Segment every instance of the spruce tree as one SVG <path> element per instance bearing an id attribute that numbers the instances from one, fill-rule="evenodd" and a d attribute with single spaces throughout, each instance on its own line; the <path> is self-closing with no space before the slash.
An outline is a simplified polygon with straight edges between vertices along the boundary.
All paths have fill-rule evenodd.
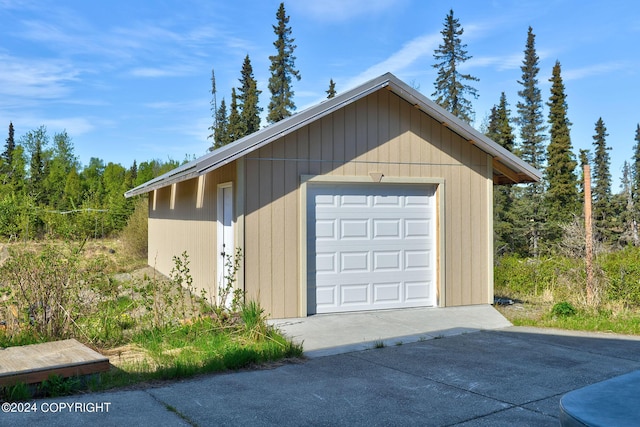
<path id="1" fill-rule="evenodd" d="M 228 131 L 229 124 L 225 99 L 223 98 L 218 109 L 216 113 L 216 127 L 214 130 L 214 141 L 213 145 L 209 149 L 209 151 L 212 151 L 223 146 L 228 144 L 232 140 L 230 140 Z"/>
<path id="2" fill-rule="evenodd" d="M 638 230 L 633 197 L 633 173 L 631 164 L 627 161 L 624 161 L 623 165 L 621 183 L 622 192 L 616 198 L 616 210 L 624 226 L 624 230 L 621 237 L 624 243 L 631 243 L 637 247 L 640 242 L 640 238 L 638 234 Z"/>
<path id="3" fill-rule="evenodd" d="M 213 140 L 212 146 L 208 149 L 211 151 L 215 148 L 215 132 L 218 126 L 217 121 L 217 115 L 218 111 L 217 102 L 217 93 L 215 75 L 213 67 L 211 73 L 211 82 L 212 86 L 211 91 L 212 96 L 211 105 L 211 109 L 213 121 L 212 125 L 209 128 L 210 133 L 207 138 Z"/>
<path id="4" fill-rule="evenodd" d="M 335 97 L 336 93 L 335 87 L 335 83 L 331 77 L 329 84 L 329 87 L 327 91 L 326 90 L 327 95 L 327 99 L 330 99 Z"/>
<path id="5" fill-rule="evenodd" d="M 552 83 L 550 100 L 547 104 L 549 108 L 550 142 L 547 148 L 547 166 L 545 170 L 545 179 L 548 187 L 545 196 L 545 200 L 549 221 L 556 223 L 569 223 L 579 211 L 579 206 L 577 186 L 577 178 L 575 174 L 575 169 L 577 165 L 572 149 L 570 134 L 570 122 L 567 116 L 567 107 L 565 88 L 561 75 L 561 66 L 557 60 L 552 70 L 552 77 L 548 80 Z M 560 237 L 560 229 L 556 228 L 553 232 L 553 239 Z"/>
<path id="6" fill-rule="evenodd" d="M 640 240 L 638 227 L 640 223 L 640 124 L 637 124 L 635 135 L 635 141 L 633 159 L 631 164 L 629 173 L 631 182 L 630 186 L 631 196 L 631 214 L 633 242 L 634 246 L 640 246 Z"/>
<path id="7" fill-rule="evenodd" d="M 257 82 L 254 77 L 249 55 L 246 56 L 242 66 L 238 99 L 240 103 L 241 114 L 241 120 L 243 124 L 243 128 L 244 134 L 236 138 L 254 133 L 260 129 L 260 113 L 263 109 L 258 106 L 258 101 L 261 91 L 257 89 Z"/>
<path id="8" fill-rule="evenodd" d="M 594 154 L 594 165 L 592 173 L 593 181 L 592 189 L 593 205 L 593 212 L 594 224 L 596 228 L 598 237 L 602 240 L 612 241 L 613 231 L 612 227 L 615 219 L 612 214 L 611 191 L 610 157 L 609 155 L 610 147 L 607 146 L 606 141 L 607 134 L 605 125 L 601 117 L 595 124 L 595 135 L 593 136 Z"/>
<path id="9" fill-rule="evenodd" d="M 635 135 L 635 143 L 633 147 L 634 152 L 631 166 L 631 170 L 632 188 L 631 188 L 634 205 L 636 209 L 640 211 L 640 124 L 637 124 Z"/>
<path id="10" fill-rule="evenodd" d="M 518 245 L 516 241 L 517 237 L 514 233 L 514 222 L 511 213 L 513 201 L 514 193 L 512 186 L 508 185 L 500 185 L 495 187 L 493 203 L 494 203 L 494 247 L 497 254 L 509 253 L 514 251 L 515 247 Z M 500 98 L 499 104 L 492 107 L 488 122 L 486 134 L 489 138 L 496 142 L 509 151 L 513 150 L 515 138 L 505 93 L 503 91 Z"/>
<path id="11" fill-rule="evenodd" d="M 7 185 L 12 181 L 13 177 L 12 169 L 13 165 L 13 155 L 15 150 L 14 129 L 12 122 L 10 122 L 8 130 L 8 135 L 5 146 L 5 150 L 0 157 L 0 173 L 2 181 L 0 182 L 4 185 Z"/>
<path id="12" fill-rule="evenodd" d="M 445 109 L 466 122 L 471 123 L 475 117 L 471 102 L 466 96 L 470 94 L 475 100 L 478 96 L 476 89 L 467 83 L 480 80 L 468 74 L 462 74 L 459 70 L 460 65 L 471 58 L 466 49 L 466 44 L 462 44 L 460 37 L 464 31 L 461 27 L 458 19 L 454 18 L 453 10 L 451 9 L 444 22 L 444 28 L 441 32 L 444 42 L 434 51 L 434 58 L 437 62 L 432 66 L 438 70 L 436 80 L 434 84 L 436 90 L 432 95 L 437 103 Z"/>
<path id="13" fill-rule="evenodd" d="M 245 135 L 246 131 L 243 124 L 237 100 L 237 93 L 235 88 L 232 88 L 230 109 L 229 116 L 229 122 L 227 128 L 227 134 L 228 142 L 233 142 Z"/>
<path id="14" fill-rule="evenodd" d="M 517 92 L 521 99 L 517 104 L 518 117 L 517 122 L 520 127 L 520 142 L 519 153 L 521 157 L 535 168 L 542 169 L 544 162 L 544 142 L 546 138 L 544 134 L 545 129 L 542 111 L 542 101 L 537 78 L 539 71 L 539 59 L 535 49 L 535 36 L 529 26 L 525 50 L 525 57 L 521 66 L 522 78 L 518 83 L 522 85 L 522 90 Z M 517 210 L 522 218 L 526 218 L 530 224 L 520 232 L 529 234 L 530 244 L 529 253 L 537 258 L 540 252 L 540 239 L 545 219 L 545 214 L 542 199 L 544 188 L 543 183 L 533 183 L 528 185 L 522 198 L 519 199 L 519 205 Z"/>
<path id="15" fill-rule="evenodd" d="M 290 18 L 285 12 L 284 3 L 280 3 L 276 16 L 277 20 L 277 24 L 273 28 L 277 38 L 274 44 L 277 54 L 269 57 L 271 64 L 270 68 L 271 76 L 269 79 L 268 87 L 271 94 L 271 98 L 268 107 L 268 112 L 267 119 L 269 123 L 274 123 L 292 115 L 292 112 L 296 109 L 293 99 L 294 91 L 290 88 L 293 76 L 299 81 L 301 78 L 299 71 L 295 69 L 295 61 L 296 57 L 293 54 L 296 47 L 294 43 L 295 39 L 291 37 L 292 31 L 288 25 Z"/>
<path id="16" fill-rule="evenodd" d="M 505 94 L 503 91 L 500 97 L 499 104 L 492 107 L 489 119 L 488 129 L 486 135 L 491 139 L 503 147 L 512 152 L 514 148 L 515 138 L 513 128 L 511 124 L 510 112 Z"/>
<path id="17" fill-rule="evenodd" d="M 542 169 L 544 162 L 544 142 L 546 138 L 544 134 L 546 129 L 542 113 L 542 102 L 540 89 L 538 88 L 539 58 L 535 49 L 535 36 L 532 31 L 532 27 L 529 27 L 525 51 L 525 58 L 521 67 L 522 75 L 522 80 L 517 82 L 523 87 L 517 94 L 522 98 L 517 104 L 517 109 L 519 116 L 517 120 L 520 127 L 521 149 L 521 157 L 535 168 Z"/>
<path id="18" fill-rule="evenodd" d="M 15 149 L 14 131 L 14 127 L 11 121 L 8 130 L 8 136 L 6 140 L 5 146 L 5 150 L 1 156 L 2 159 L 6 165 L 11 165 L 13 160 L 13 153 Z"/>

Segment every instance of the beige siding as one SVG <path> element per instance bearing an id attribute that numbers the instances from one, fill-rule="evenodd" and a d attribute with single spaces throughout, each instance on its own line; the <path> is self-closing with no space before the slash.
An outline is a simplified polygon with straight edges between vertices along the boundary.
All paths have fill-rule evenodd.
<path id="1" fill-rule="evenodd" d="M 298 247 L 300 212 L 299 194 L 300 176 L 306 175 L 367 176 L 372 172 L 382 172 L 385 177 L 430 177 L 444 180 L 439 202 L 444 204 L 444 236 L 439 236 L 445 243 L 443 282 L 445 299 L 440 305 L 450 306 L 489 303 L 491 287 L 489 229 L 490 199 L 487 182 L 493 178 L 487 154 L 389 91 L 381 90 L 260 149 L 246 157 L 246 253 L 245 266 L 246 288 L 250 296 L 257 298 L 271 317 L 293 317 L 301 315 L 299 308 L 300 292 L 298 271 L 301 267 Z"/>
<path id="2" fill-rule="evenodd" d="M 190 273 L 199 296 L 201 289 L 205 289 L 208 295 L 215 295 L 218 257 L 216 246 L 217 224 L 216 220 L 217 206 L 217 184 L 236 181 L 235 163 L 203 176 L 179 183 L 150 193 L 149 230 L 149 248 L 148 263 L 164 275 L 169 276 L 174 265 L 173 256 L 179 256 L 186 251 L 190 261 Z M 172 208 L 172 198 L 175 202 Z M 197 200 L 200 192 L 201 199 Z"/>
<path id="3" fill-rule="evenodd" d="M 382 173 L 386 179 L 401 178 L 431 178 L 441 183 L 437 195 L 441 213 L 438 238 L 444 250 L 437 255 L 442 262 L 438 295 L 443 298 L 438 304 L 448 306 L 489 303 L 492 296 L 491 255 L 491 162 L 488 155 L 418 109 L 387 90 L 382 89 L 247 155 L 241 169 L 232 163 L 204 176 L 158 190 L 150 195 L 149 240 L 149 263 L 167 276 L 173 267 L 172 257 L 186 251 L 191 258 L 191 272 L 196 287 L 206 289 L 210 294 L 216 288 L 217 266 L 216 239 L 217 185 L 232 181 L 236 195 L 245 195 L 237 206 L 244 206 L 244 213 L 236 212 L 245 223 L 242 231 L 243 241 L 236 241 L 244 250 L 244 286 L 248 296 L 259 300 L 270 317 L 296 317 L 304 314 L 304 290 L 300 290 L 301 256 L 301 222 L 305 216 L 301 211 L 300 176 L 369 177 L 370 173 Z M 244 175 L 238 180 L 236 176 L 238 172 Z"/>

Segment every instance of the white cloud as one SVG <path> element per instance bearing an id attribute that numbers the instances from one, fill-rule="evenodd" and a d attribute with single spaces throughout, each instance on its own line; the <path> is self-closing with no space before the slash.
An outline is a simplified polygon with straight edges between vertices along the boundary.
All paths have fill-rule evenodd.
<path id="1" fill-rule="evenodd" d="M 441 35 L 438 33 L 434 34 L 426 34 L 419 37 L 415 38 L 404 45 L 401 49 L 394 53 L 386 59 L 370 67 L 362 73 L 354 77 L 344 84 L 344 87 L 350 88 L 383 74 L 389 72 L 397 74 L 408 68 L 420 59 L 426 56 L 432 55 L 434 50 L 440 41 Z"/>
<path id="2" fill-rule="evenodd" d="M 610 63 L 595 64 L 580 68 L 566 70 L 562 70 L 563 81 L 576 80 L 588 77 L 606 74 L 624 69 L 627 65 L 623 62 L 608 62 Z"/>
<path id="3" fill-rule="evenodd" d="M 44 59 L 38 60 L 18 58 L 13 56 L 0 54 L 0 61 L 3 65 L 0 69 L 0 94 L 5 99 L 4 103 L 28 99 L 55 99 L 67 95 L 70 91 L 69 83 L 78 80 L 80 71 L 67 62 L 60 60 Z"/>

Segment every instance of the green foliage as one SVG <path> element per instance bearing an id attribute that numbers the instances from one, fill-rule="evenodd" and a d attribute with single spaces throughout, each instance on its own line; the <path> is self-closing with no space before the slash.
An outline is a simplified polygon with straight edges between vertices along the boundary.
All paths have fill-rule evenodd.
<path id="1" fill-rule="evenodd" d="M 121 233 L 121 238 L 127 251 L 135 257 L 140 258 L 146 258 L 148 253 L 148 199 L 145 197 L 141 197 L 134 201 L 134 210 L 132 215 L 128 219 L 126 225 Z"/>
<path id="2" fill-rule="evenodd" d="M 274 43 L 277 53 L 269 58 L 271 64 L 269 69 L 271 73 L 268 84 L 271 97 L 268 107 L 267 119 L 269 123 L 274 123 L 291 116 L 296 107 L 293 100 L 294 92 L 291 88 L 291 84 L 292 78 L 301 79 L 299 71 L 295 69 L 295 60 L 294 51 L 296 47 L 294 43 L 295 39 L 291 37 L 292 29 L 288 25 L 290 18 L 286 13 L 284 3 L 280 3 L 276 16 L 278 25 L 272 26 L 277 37 Z"/>
<path id="3" fill-rule="evenodd" d="M 606 297 L 611 300 L 619 301 L 623 301 L 627 306 L 640 307 L 640 248 L 631 246 L 627 246 L 622 250 L 614 251 L 610 253 L 603 254 L 598 257 L 598 263 L 604 274 L 607 279 L 608 285 L 606 289 Z"/>
<path id="4" fill-rule="evenodd" d="M 494 270 L 494 279 L 496 294 L 508 294 L 517 298 L 529 296 L 540 296 L 547 290 L 554 290 L 566 285 L 579 277 L 578 273 L 583 265 L 583 260 L 573 259 L 557 256 L 546 258 L 522 258 L 512 255 L 500 257 Z"/>
<path id="5" fill-rule="evenodd" d="M 545 170 L 545 179 L 548 185 L 545 195 L 545 199 L 547 215 L 547 221 L 554 225 L 546 240 L 557 241 L 561 236 L 561 230 L 558 224 L 570 222 L 579 212 L 580 205 L 578 200 L 577 179 L 574 172 L 577 165 L 572 149 L 570 134 L 570 123 L 567 116 L 567 105 L 564 85 L 562 80 L 560 63 L 556 61 L 550 81 L 552 82 L 551 95 L 549 103 L 550 142 L 547 148 L 547 166 Z"/>
<path id="6" fill-rule="evenodd" d="M 461 27 L 458 19 L 454 18 L 453 9 L 445 18 L 444 28 L 441 32 L 444 40 L 435 51 L 434 58 L 438 62 L 432 66 L 439 71 L 434 85 L 436 90 L 432 95 L 437 103 L 445 109 L 466 122 L 471 123 L 474 117 L 471 101 L 464 96 L 468 95 L 477 98 L 477 90 L 466 82 L 479 81 L 479 79 L 468 74 L 460 73 L 459 68 L 463 63 L 472 58 L 466 51 L 466 44 L 462 44 L 460 37 L 464 31 Z"/>
<path id="7" fill-rule="evenodd" d="M 4 386 L 0 388 L 0 396 L 3 400 L 11 402 L 18 401 L 25 401 L 31 399 L 33 395 L 30 387 L 24 383 L 20 382 L 10 386 Z"/>
<path id="8" fill-rule="evenodd" d="M 577 312 L 576 308 L 570 303 L 565 301 L 556 303 L 552 308 L 551 313 L 554 316 L 563 317 L 567 317 L 574 316 Z"/>
<path id="9" fill-rule="evenodd" d="M 594 154 L 592 176 L 593 217 L 596 229 L 595 237 L 600 240 L 612 242 L 614 239 L 614 224 L 616 220 L 612 204 L 610 162 L 610 157 L 608 152 L 612 148 L 607 146 L 606 139 L 608 135 L 602 118 L 599 118 L 595 126 L 595 135 L 593 136 Z"/>
<path id="10" fill-rule="evenodd" d="M 327 95 L 327 99 L 331 99 L 335 97 L 336 94 L 335 83 L 331 77 L 329 84 L 329 87 L 327 91 L 326 90 Z"/>
<path id="11" fill-rule="evenodd" d="M 247 53 L 242 66 L 238 99 L 240 101 L 241 115 L 241 121 L 243 125 L 244 134 L 237 138 L 254 133 L 260 129 L 260 114 L 263 109 L 259 107 L 258 102 L 261 91 L 257 89 L 257 82 L 254 77 L 251 62 Z"/>
<path id="12" fill-rule="evenodd" d="M 40 394 L 45 397 L 57 397 L 69 395 L 79 390 L 81 383 L 80 379 L 76 377 L 70 377 L 66 378 L 53 374 L 41 383 L 39 389 Z"/>
<path id="13" fill-rule="evenodd" d="M 541 169 L 544 163 L 544 142 L 546 138 L 544 134 L 546 127 L 543 125 L 544 121 L 542 113 L 542 100 L 537 77 L 539 70 L 539 58 L 536 52 L 535 43 L 535 36 L 531 27 L 529 26 L 525 50 L 525 57 L 521 66 L 522 76 L 522 80 L 518 82 L 522 85 L 522 89 L 518 93 L 522 100 L 517 103 L 518 116 L 518 122 L 520 129 L 521 144 L 519 154 L 524 160 L 534 167 Z"/>
<path id="14" fill-rule="evenodd" d="M 4 320 L 8 319 L 7 331 L 33 330 L 35 334 L 50 339 L 70 338 L 74 324 L 84 309 L 84 302 L 81 297 L 80 288 L 81 283 L 92 280 L 90 273 L 81 271 L 79 267 L 78 251 L 71 247 L 66 250 L 46 244 L 39 252 L 10 248 L 11 256 L 0 269 L 2 284 L 10 290 L 8 299 L 3 302 L 1 307 Z"/>

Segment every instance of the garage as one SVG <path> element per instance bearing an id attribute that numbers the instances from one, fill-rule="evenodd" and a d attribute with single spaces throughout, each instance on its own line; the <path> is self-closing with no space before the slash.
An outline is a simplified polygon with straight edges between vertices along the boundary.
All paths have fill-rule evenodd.
<path id="1" fill-rule="evenodd" d="M 362 184 L 311 184 L 307 198 L 307 216 L 308 314 L 431 306 L 436 305 L 436 218 L 435 197 L 436 185 Z"/>

